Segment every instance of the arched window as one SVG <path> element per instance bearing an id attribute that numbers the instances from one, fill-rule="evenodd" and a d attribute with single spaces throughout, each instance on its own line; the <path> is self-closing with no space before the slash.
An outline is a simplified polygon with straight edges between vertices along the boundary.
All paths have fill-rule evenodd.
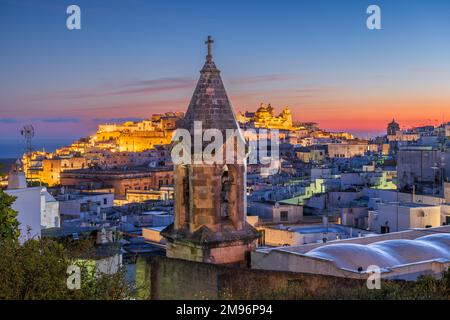
<path id="1" fill-rule="evenodd" d="M 189 211 L 190 193 L 190 187 L 188 170 L 186 170 L 186 173 L 182 180 L 183 186 L 183 203 L 185 215 L 184 220 L 185 223 L 189 223 L 190 217 Z"/>
<path id="2" fill-rule="evenodd" d="M 223 169 L 221 180 L 222 185 L 221 194 L 221 217 L 224 219 L 228 219 L 230 215 L 229 201 L 230 191 L 231 193 L 232 177 L 229 170 L 229 169 L 227 165 L 225 165 Z"/>

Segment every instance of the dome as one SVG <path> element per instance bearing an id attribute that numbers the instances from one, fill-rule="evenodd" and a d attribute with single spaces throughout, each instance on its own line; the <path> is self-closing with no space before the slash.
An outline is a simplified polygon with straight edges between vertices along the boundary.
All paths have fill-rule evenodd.
<path id="1" fill-rule="evenodd" d="M 417 240 L 422 241 L 434 246 L 442 250 L 448 254 L 450 254 L 450 234 L 434 234 L 422 237 L 421 237 L 415 240 Z"/>
<path id="2" fill-rule="evenodd" d="M 376 248 L 394 257 L 399 260 L 400 264 L 406 264 L 442 258 L 450 258 L 450 251 L 438 247 L 426 241 L 414 240 L 407 240 L 404 239 L 400 240 L 391 240 L 370 244 L 369 247 Z"/>
<path id="3" fill-rule="evenodd" d="M 393 125 L 398 125 L 398 124 L 395 120 L 394 118 L 393 118 L 391 123 L 388 124 Z"/>
<path id="4" fill-rule="evenodd" d="M 338 267 L 357 271 L 361 268 L 366 270 L 369 265 L 376 265 L 382 268 L 387 268 L 407 264 L 439 259 L 445 259 L 450 260 L 450 234 L 433 234 L 412 240 L 402 239 L 381 241 L 366 245 L 350 243 L 346 243 L 325 245 L 305 253 L 306 256 L 330 260 Z"/>
<path id="5" fill-rule="evenodd" d="M 256 112 L 268 112 L 268 108 L 264 103 L 260 103 L 260 107 L 258 108 Z"/>
<path id="6" fill-rule="evenodd" d="M 305 254 L 308 256 L 325 259 L 332 260 L 335 265 L 340 268 L 344 268 L 353 270 L 357 270 L 360 268 L 366 269 L 371 265 L 376 265 L 382 268 L 388 267 L 399 264 L 399 263 L 394 257 L 379 250 L 365 245 L 357 244 L 335 244 L 331 245 L 327 245 L 311 250 Z"/>

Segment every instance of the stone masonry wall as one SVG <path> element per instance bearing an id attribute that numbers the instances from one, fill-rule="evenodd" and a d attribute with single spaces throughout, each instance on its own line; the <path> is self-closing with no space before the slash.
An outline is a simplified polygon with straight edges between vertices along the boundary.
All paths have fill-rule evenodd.
<path id="1" fill-rule="evenodd" d="M 310 274 L 306 274 L 235 268 L 203 263 L 159 257 L 139 258 L 137 265 L 137 284 L 140 290 L 138 295 L 142 299 L 333 299 L 356 298 L 367 292 L 365 281 Z"/>

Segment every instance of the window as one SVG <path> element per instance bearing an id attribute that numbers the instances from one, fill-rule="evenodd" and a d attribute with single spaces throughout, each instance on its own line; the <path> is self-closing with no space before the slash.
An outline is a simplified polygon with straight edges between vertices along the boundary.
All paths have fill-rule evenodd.
<path id="1" fill-rule="evenodd" d="M 103 204 L 106 205 L 107 205 L 107 198 L 104 198 L 103 200 Z"/>
<path id="2" fill-rule="evenodd" d="M 222 183 L 221 198 L 221 215 L 223 219 L 228 219 L 230 215 L 230 209 L 229 200 L 230 194 L 232 187 L 232 178 L 231 176 L 227 165 L 225 165 L 223 171 L 222 177 L 221 179 Z"/>
<path id="3" fill-rule="evenodd" d="M 288 221 L 288 211 L 281 211 L 280 214 L 280 221 Z"/>

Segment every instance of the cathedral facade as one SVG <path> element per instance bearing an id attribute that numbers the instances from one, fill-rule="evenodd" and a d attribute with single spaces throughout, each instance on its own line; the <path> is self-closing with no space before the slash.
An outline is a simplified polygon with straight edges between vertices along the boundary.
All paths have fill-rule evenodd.
<path id="1" fill-rule="evenodd" d="M 259 128 L 272 129 L 293 131 L 298 130 L 305 129 L 303 128 L 294 126 L 291 112 L 289 108 L 285 107 L 277 117 L 274 113 L 274 108 L 269 104 L 267 105 L 262 102 L 256 112 L 247 112 L 244 114 L 238 113 L 237 118 L 238 122 L 244 124 L 251 124 L 255 128 Z"/>

